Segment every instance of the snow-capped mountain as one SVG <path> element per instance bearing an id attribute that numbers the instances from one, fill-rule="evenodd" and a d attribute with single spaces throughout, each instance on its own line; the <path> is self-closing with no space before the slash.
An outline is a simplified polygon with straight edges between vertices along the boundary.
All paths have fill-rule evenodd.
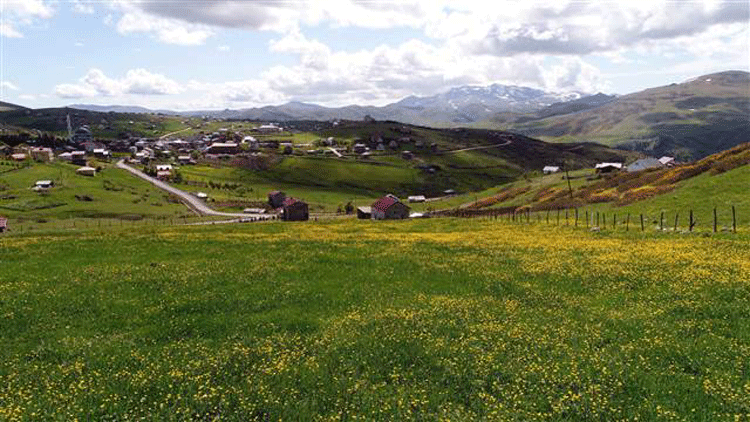
<path id="1" fill-rule="evenodd" d="M 432 126 L 452 126 L 487 120 L 499 113 L 507 112 L 524 113 L 533 113 L 553 104 L 578 99 L 585 95 L 579 92 L 553 93 L 527 87 L 494 84 L 487 86 L 465 86 L 453 88 L 443 93 L 426 97 L 410 96 L 382 107 L 353 105 L 336 108 L 330 108 L 308 103 L 292 102 L 281 105 L 239 110 L 203 111 L 175 113 L 185 115 L 210 115 L 215 117 L 278 121 L 291 120 L 326 120 L 339 118 L 358 120 L 368 115 L 378 120 L 391 120 L 414 124 Z M 102 111 L 101 106 L 95 111 Z"/>

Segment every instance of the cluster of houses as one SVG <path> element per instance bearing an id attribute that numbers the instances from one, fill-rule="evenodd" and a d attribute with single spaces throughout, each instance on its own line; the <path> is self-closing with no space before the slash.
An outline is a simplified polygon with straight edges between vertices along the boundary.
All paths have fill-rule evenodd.
<path id="1" fill-rule="evenodd" d="M 625 170 L 629 172 L 634 172 L 652 168 L 658 168 L 671 167 L 677 164 L 674 157 L 664 156 L 658 159 L 650 157 L 640 159 L 626 166 L 620 162 L 602 162 L 596 164 L 594 170 L 598 173 L 602 174 L 615 172 Z M 542 170 L 543 174 L 553 174 L 561 171 L 560 166 L 545 166 Z"/>
<path id="2" fill-rule="evenodd" d="M 286 221 L 307 221 L 309 218 L 309 213 L 308 204 L 299 199 L 291 197 L 287 197 L 285 193 L 280 191 L 273 191 L 268 194 L 268 204 L 279 213 L 281 220 Z"/>

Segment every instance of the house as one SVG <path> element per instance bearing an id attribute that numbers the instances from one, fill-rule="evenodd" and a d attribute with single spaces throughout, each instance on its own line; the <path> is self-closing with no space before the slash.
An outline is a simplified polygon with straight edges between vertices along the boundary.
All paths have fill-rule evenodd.
<path id="1" fill-rule="evenodd" d="M 42 189 L 48 189 L 54 186 L 54 182 L 49 180 L 40 180 L 35 183 L 35 188 Z"/>
<path id="2" fill-rule="evenodd" d="M 27 155 L 23 153 L 15 153 L 11 155 L 11 158 L 15 161 L 24 161 L 27 159 Z"/>
<path id="3" fill-rule="evenodd" d="M 157 171 L 156 174 L 156 178 L 160 180 L 167 180 L 171 178 L 172 176 L 172 172 L 170 171 Z"/>
<path id="4" fill-rule="evenodd" d="M 660 158 L 659 157 L 659 162 L 663 165 L 668 167 L 672 167 L 676 164 L 675 159 L 674 157 L 664 156 Z"/>
<path id="5" fill-rule="evenodd" d="M 659 168 L 664 167 L 660 160 L 655 158 L 650 157 L 637 160 L 631 164 L 627 166 L 627 172 L 634 172 L 643 170 L 651 168 Z"/>
<path id="6" fill-rule="evenodd" d="M 58 159 L 70 162 L 72 158 L 72 153 L 70 152 L 64 152 L 58 155 Z"/>
<path id="7" fill-rule="evenodd" d="M 614 171 L 618 171 L 622 169 L 622 163 L 604 162 L 596 164 L 595 169 L 597 173 L 609 173 Z"/>
<path id="8" fill-rule="evenodd" d="M 309 218 L 308 205 L 304 202 L 295 198 L 290 198 L 285 199 L 281 208 L 281 219 L 284 221 L 307 221 Z"/>
<path id="9" fill-rule="evenodd" d="M 407 150 L 403 151 L 402 150 L 401 156 L 402 154 L 402 158 L 406 160 L 410 160 L 414 158 L 414 154 L 410 151 Z"/>
<path id="10" fill-rule="evenodd" d="M 405 219 L 409 217 L 410 208 L 404 204 L 396 196 L 389 194 L 374 202 L 371 207 L 372 213 L 371 218 L 375 220 L 390 219 Z"/>
<path id="11" fill-rule="evenodd" d="M 366 152 L 367 150 L 367 148 L 365 144 L 361 143 L 356 143 L 353 148 L 353 152 L 354 152 L 358 154 L 362 154 Z"/>
<path id="12" fill-rule="evenodd" d="M 3 232 L 7 231 L 7 218 L 1 217 L 0 218 L 0 233 Z"/>
<path id="13" fill-rule="evenodd" d="M 262 125 L 261 126 L 253 128 L 252 130 L 256 132 L 267 134 L 268 133 L 277 133 L 283 131 L 283 128 L 280 127 L 272 123 L 268 124 Z"/>
<path id="14" fill-rule="evenodd" d="M 371 207 L 369 206 L 359 206 L 361 207 L 357 207 L 357 218 L 360 219 L 371 219 L 372 214 Z"/>
<path id="15" fill-rule="evenodd" d="M 182 165 L 195 164 L 195 162 L 190 155 L 181 155 L 177 157 L 177 159 L 178 163 Z"/>
<path id="16" fill-rule="evenodd" d="M 172 165 L 168 164 L 157 164 L 155 167 L 155 168 L 157 172 L 162 171 L 164 171 L 171 172 L 173 169 Z"/>
<path id="17" fill-rule="evenodd" d="M 216 155 L 233 155 L 238 153 L 239 149 L 237 144 L 233 142 L 224 142 L 226 143 L 219 142 L 215 142 L 208 147 L 206 151 L 207 154 Z"/>
<path id="18" fill-rule="evenodd" d="M 53 161 L 54 157 L 53 152 L 51 148 L 38 147 L 31 149 L 30 154 L 33 160 L 41 162 L 48 162 Z"/>
<path id="19" fill-rule="evenodd" d="M 72 142 L 78 144 L 82 144 L 86 142 L 92 141 L 93 139 L 90 129 L 84 125 L 75 130 L 72 137 Z"/>
<path id="20" fill-rule="evenodd" d="M 558 166 L 545 166 L 543 169 L 543 174 L 551 174 L 556 173 L 560 171 L 560 167 Z"/>
<path id="21" fill-rule="evenodd" d="M 243 211 L 243 213 L 250 214 L 264 214 L 266 213 L 266 209 L 264 208 L 245 208 Z"/>
<path id="22" fill-rule="evenodd" d="M 85 151 L 73 151 L 69 154 L 71 154 L 71 163 L 77 165 L 82 166 L 86 166 L 87 164 L 86 155 Z"/>
<path id="23" fill-rule="evenodd" d="M 393 140 L 389 142 L 388 146 L 389 148 L 394 150 L 398 149 L 399 145 L 395 140 Z"/>
<path id="24" fill-rule="evenodd" d="M 96 175 L 96 169 L 92 167 L 86 166 L 85 166 L 78 168 L 76 171 L 77 174 L 85 176 L 90 176 L 92 177 Z"/>
<path id="25" fill-rule="evenodd" d="M 208 195 L 206 193 L 202 192 L 198 192 L 194 195 L 199 199 L 205 200 L 208 199 Z"/>
<path id="26" fill-rule="evenodd" d="M 281 191 L 273 191 L 268 194 L 268 202 L 271 207 L 275 209 L 282 207 L 284 202 L 286 198 L 285 193 Z"/>
<path id="27" fill-rule="evenodd" d="M 414 196 L 409 196 L 408 198 L 408 202 L 413 203 L 418 203 L 424 202 L 426 201 L 426 197 L 423 195 L 418 195 Z"/>
<path id="28" fill-rule="evenodd" d="M 99 159 L 106 159 L 110 158 L 110 151 L 109 151 L 104 148 L 96 148 L 92 151 L 94 155 L 94 156 Z"/>

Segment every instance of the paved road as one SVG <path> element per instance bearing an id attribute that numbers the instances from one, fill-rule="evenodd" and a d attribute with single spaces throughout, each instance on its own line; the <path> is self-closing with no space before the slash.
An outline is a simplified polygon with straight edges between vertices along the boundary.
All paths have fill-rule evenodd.
<path id="1" fill-rule="evenodd" d="M 203 215 L 210 215 L 249 219 L 249 218 L 264 219 L 270 219 L 272 216 L 264 214 L 235 213 L 228 213 L 216 211 L 210 208 L 202 201 L 191 194 L 173 187 L 168 184 L 147 175 L 139 170 L 125 164 L 123 159 L 116 163 L 117 167 L 130 172 L 130 173 L 147 181 L 159 188 L 177 196 L 184 200 L 193 210 Z"/>

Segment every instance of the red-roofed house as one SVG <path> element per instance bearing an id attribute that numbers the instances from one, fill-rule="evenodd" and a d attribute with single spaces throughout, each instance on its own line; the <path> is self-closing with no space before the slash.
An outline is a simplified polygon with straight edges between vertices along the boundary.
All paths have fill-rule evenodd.
<path id="1" fill-rule="evenodd" d="M 376 220 L 387 219 L 405 219 L 409 217 L 410 207 L 404 204 L 394 195 L 388 194 L 372 204 L 371 208 L 372 216 L 371 218 Z"/>
<path id="2" fill-rule="evenodd" d="M 306 203 L 298 199 L 289 197 L 289 198 L 284 199 L 283 204 L 281 208 L 282 212 L 281 216 L 283 221 L 306 221 L 309 219 L 308 206 Z"/>

